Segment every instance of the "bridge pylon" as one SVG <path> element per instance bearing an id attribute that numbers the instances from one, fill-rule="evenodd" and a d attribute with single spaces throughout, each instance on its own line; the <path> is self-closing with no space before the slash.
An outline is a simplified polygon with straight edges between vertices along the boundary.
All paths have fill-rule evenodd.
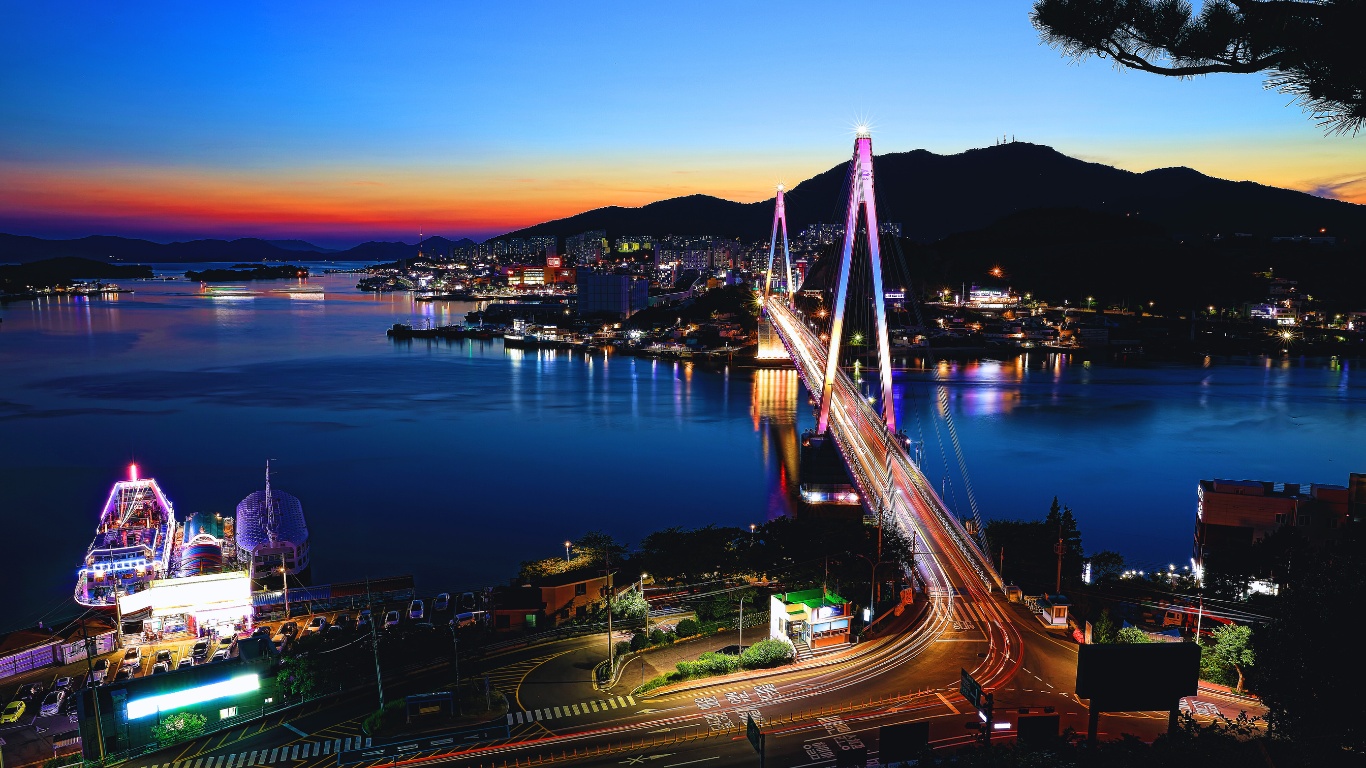
<path id="1" fill-rule="evenodd" d="M 781 229 L 783 258 L 785 269 L 785 278 L 784 289 L 789 307 L 793 307 L 796 287 L 794 283 L 788 236 L 784 194 L 785 190 L 784 185 L 778 184 L 776 193 L 775 208 L 767 267 L 764 284 L 763 299 L 767 301 L 771 292 L 773 270 L 778 236 Z"/>
<path id="2" fill-rule="evenodd" d="M 853 157 L 850 164 L 848 187 L 849 191 L 840 264 L 836 280 L 834 304 L 831 315 L 830 344 L 822 387 L 816 433 L 823 434 L 827 431 L 834 383 L 839 370 L 839 356 L 845 308 L 847 302 L 854 245 L 861 211 L 866 225 L 870 253 L 882 398 L 882 415 L 889 432 L 896 429 L 892 390 L 890 348 L 883 283 L 870 135 L 865 127 L 860 127 L 856 134 Z"/>

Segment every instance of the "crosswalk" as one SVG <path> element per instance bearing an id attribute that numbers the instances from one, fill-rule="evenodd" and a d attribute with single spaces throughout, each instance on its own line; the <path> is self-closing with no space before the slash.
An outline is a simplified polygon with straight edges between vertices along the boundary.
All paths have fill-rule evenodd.
<path id="1" fill-rule="evenodd" d="M 168 763 L 147 765 L 140 768 L 242 768 L 250 766 L 261 766 L 333 754 L 349 750 L 371 747 L 371 738 L 353 737 L 319 742 L 304 742 L 273 748 L 240 753 L 187 759 Z"/>
<path id="2" fill-rule="evenodd" d="M 618 696 L 613 698 L 601 699 L 592 699 L 579 703 L 563 706 L 546 707 L 533 710 L 523 710 L 507 715 L 508 726 L 583 715 L 622 709 L 636 705 L 636 700 L 631 696 Z"/>

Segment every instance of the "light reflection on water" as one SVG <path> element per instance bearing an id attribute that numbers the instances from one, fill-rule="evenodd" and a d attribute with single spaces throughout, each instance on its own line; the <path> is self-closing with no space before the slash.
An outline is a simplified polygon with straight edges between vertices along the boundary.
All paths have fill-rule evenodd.
<path id="1" fill-rule="evenodd" d="M 189 282 L 131 283 L 137 293 L 90 299 L 48 299 L 0 307 L 0 481 L 12 511 L 0 552 L 23 583 L 5 599 L 30 612 L 63 600 L 107 487 L 133 457 L 162 482 L 182 515 L 201 510 L 228 512 L 258 484 L 264 459 L 274 459 L 279 485 L 303 499 L 314 535 L 315 569 L 320 580 L 412 572 L 431 590 L 494 583 L 514 574 L 518 561 L 559 551 L 564 539 L 598 527 L 631 541 L 665 525 L 748 524 L 786 513 L 798 475 L 796 440 L 814 422 L 808 396 L 790 370 L 709 369 L 692 363 L 548 350 L 504 349 L 500 342 L 390 341 L 383 332 L 395 322 L 440 325 L 459 322 L 474 305 L 357 293 L 353 274 L 207 290 Z M 1086 365 L 1061 354 L 1034 352 L 1009 361 L 911 361 L 897 376 L 894 397 L 902 427 L 926 448 L 926 473 L 954 501 L 965 499 L 951 447 L 935 420 L 937 388 L 944 386 L 981 507 L 986 517 L 1039 517 L 1054 494 L 1078 512 L 1087 549 L 1117 548 L 1142 560 L 1168 562 L 1188 552 L 1196 480 L 1215 477 L 1342 483 L 1349 471 L 1366 471 L 1363 387 L 1351 385 L 1351 362 L 1309 363 L 1292 358 L 1134 367 Z M 866 394 L 878 394 L 875 372 L 860 371 Z"/>

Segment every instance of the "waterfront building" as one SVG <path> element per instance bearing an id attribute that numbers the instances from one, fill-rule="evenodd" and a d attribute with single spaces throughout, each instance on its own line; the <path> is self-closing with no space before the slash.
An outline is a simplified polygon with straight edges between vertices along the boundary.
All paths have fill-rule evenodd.
<path id="1" fill-rule="evenodd" d="M 851 640 L 851 619 L 854 608 L 853 604 L 836 594 L 823 589 L 772 594 L 770 602 L 770 638 L 794 644 L 799 656 L 806 651 L 846 644 Z"/>
<path id="2" fill-rule="evenodd" d="M 141 622 L 143 631 L 166 634 L 183 633 L 202 636 L 211 631 L 226 636 L 251 628 L 253 614 L 251 582 L 246 572 L 240 571 L 158 580 L 145 590 L 118 598 L 123 623 Z"/>
<path id="3" fill-rule="evenodd" d="M 599 273 L 590 269 L 580 268 L 576 274 L 578 293 L 577 311 L 580 316 L 591 315 L 609 315 L 626 319 L 649 305 L 649 281 L 643 278 L 623 273 Z"/>
<path id="4" fill-rule="evenodd" d="M 592 610 L 604 607 L 608 588 L 608 577 L 597 569 L 578 569 L 534 579 L 530 584 L 500 588 L 494 591 L 492 613 L 494 629 L 503 631 L 554 627 L 572 620 L 585 618 Z"/>
<path id="5" fill-rule="evenodd" d="M 1197 515 L 1192 561 L 1194 572 L 1202 578 L 1206 561 L 1236 558 L 1250 550 L 1254 543 L 1281 528 L 1293 528 L 1314 545 L 1327 544 L 1337 538 L 1350 522 L 1360 522 L 1366 514 L 1366 474 L 1350 473 L 1347 485 L 1284 483 L 1247 480 L 1200 480 L 1197 486 Z"/>
<path id="6" fill-rule="evenodd" d="M 307 584 L 310 575 L 309 535 L 300 500 L 290 494 L 271 487 L 268 464 L 265 490 L 253 492 L 237 504 L 235 525 L 238 559 L 248 563 L 252 579 L 264 583 L 277 583 L 276 576 L 282 566 L 289 580 Z"/>

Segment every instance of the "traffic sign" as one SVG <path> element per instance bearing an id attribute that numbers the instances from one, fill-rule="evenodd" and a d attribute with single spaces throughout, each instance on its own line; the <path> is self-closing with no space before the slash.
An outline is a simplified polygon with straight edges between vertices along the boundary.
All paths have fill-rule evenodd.
<path id="1" fill-rule="evenodd" d="M 982 704 L 982 686 L 976 681 L 972 677 L 966 670 L 960 668 L 960 692 L 974 708 L 980 711 Z"/>
<path id="2" fill-rule="evenodd" d="M 747 738 L 760 757 L 760 764 L 761 768 L 764 764 L 765 742 L 764 734 L 761 731 L 755 721 L 752 713 L 747 715 Z"/>

